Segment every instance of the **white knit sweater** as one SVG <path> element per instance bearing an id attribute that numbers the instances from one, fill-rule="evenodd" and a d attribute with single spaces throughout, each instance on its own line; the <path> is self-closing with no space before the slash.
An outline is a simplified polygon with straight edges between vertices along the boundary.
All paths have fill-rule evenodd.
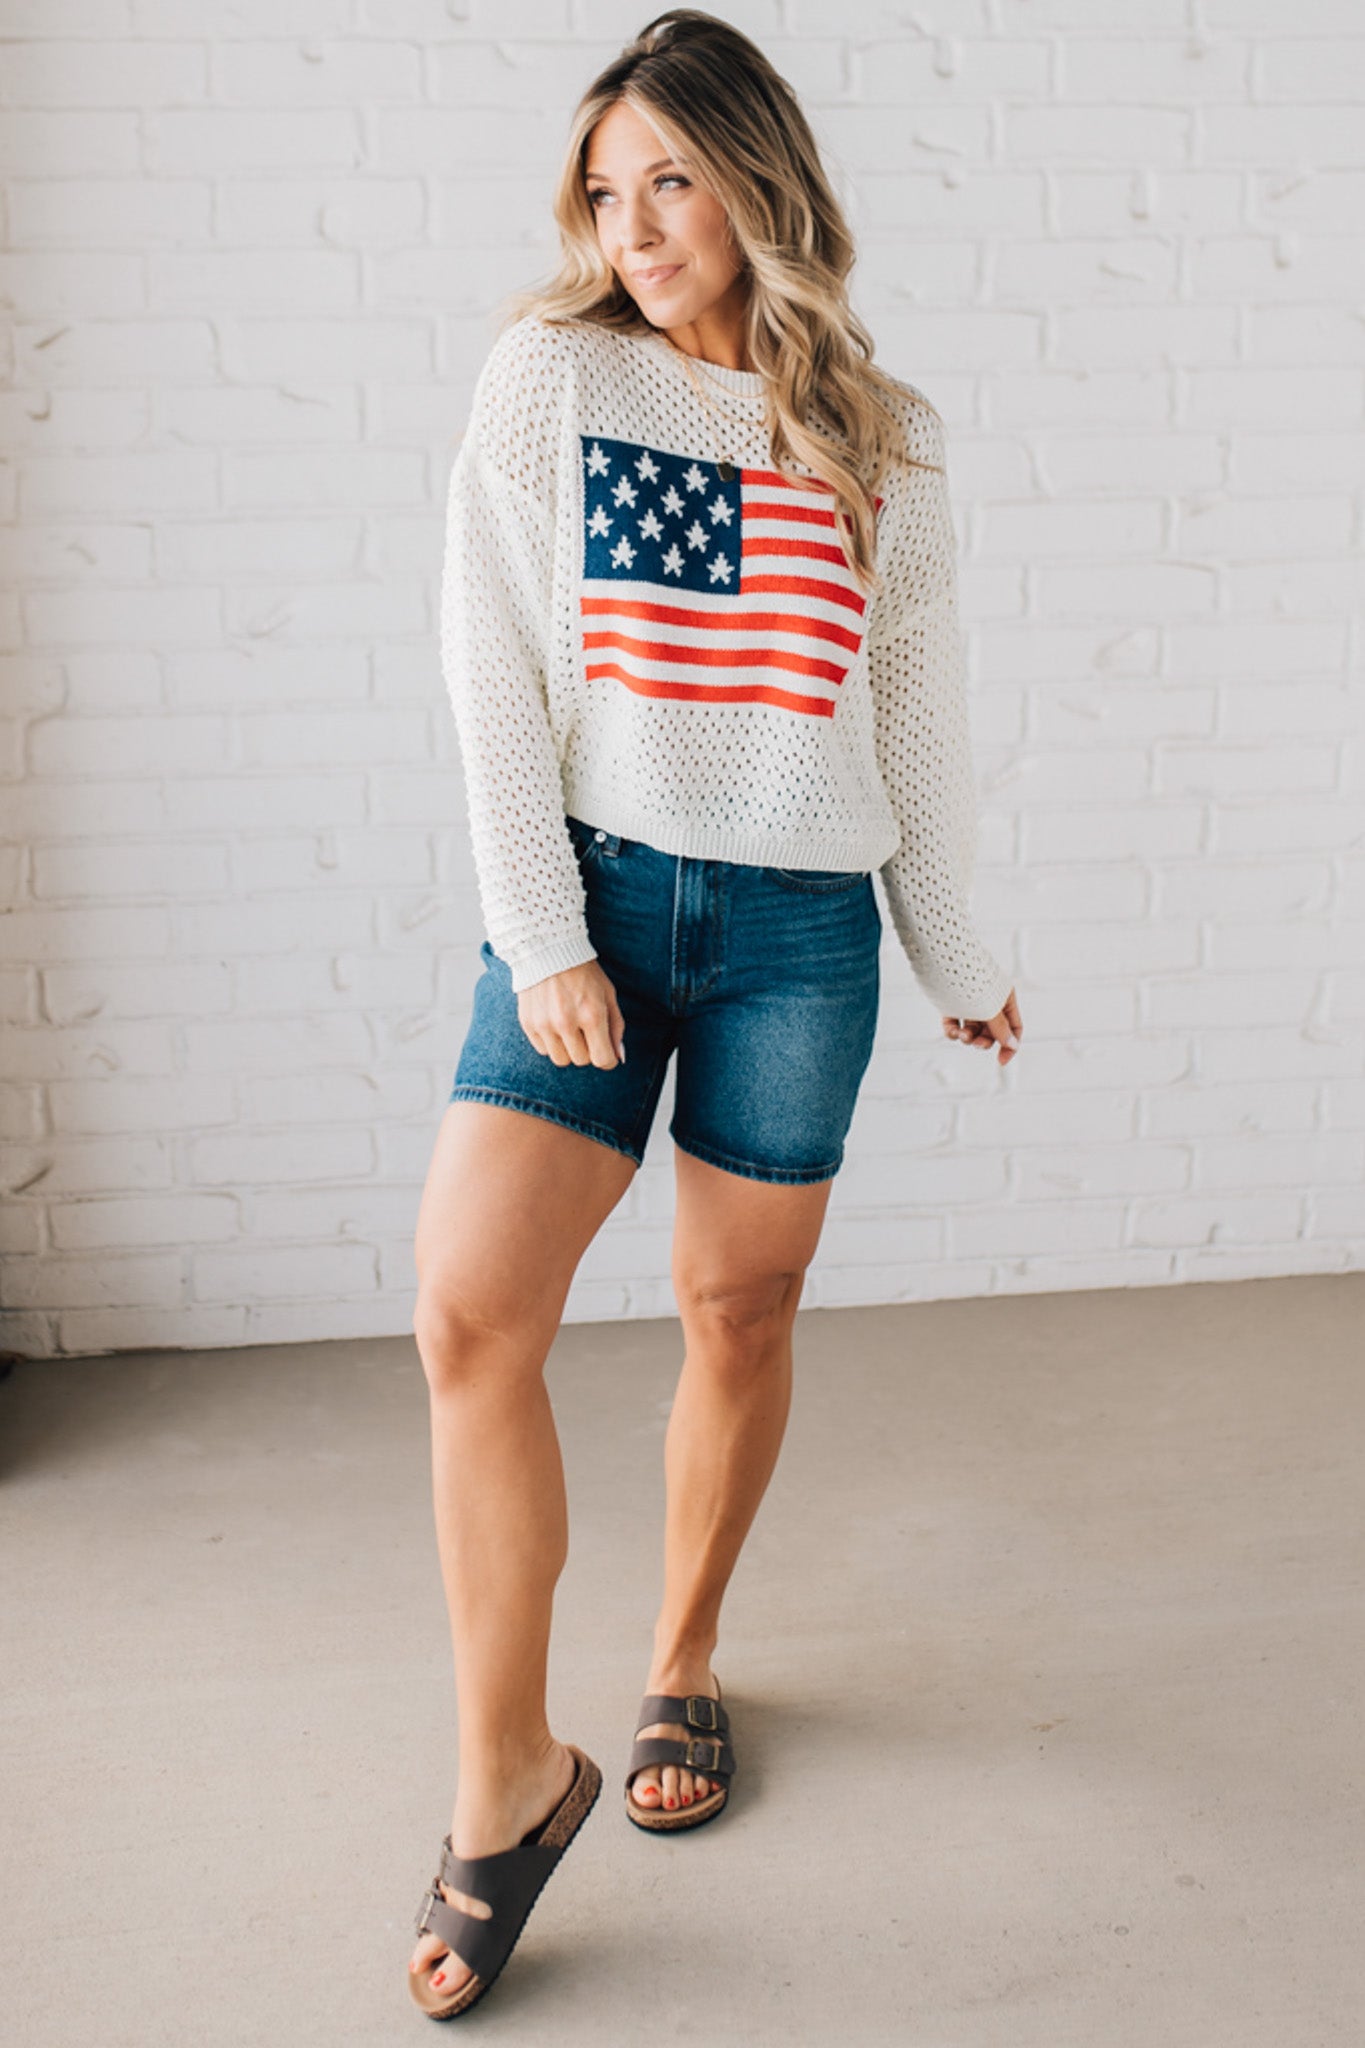
<path id="1" fill-rule="evenodd" d="M 583 884 L 564 813 L 675 855 L 786 867 L 880 870 L 892 923 L 923 991 L 943 1014 L 986 1019 L 998 1012 L 1013 983 L 974 932 L 970 909 L 977 813 L 956 602 L 955 549 L 940 419 L 903 383 L 910 452 L 939 468 L 898 470 L 883 480 L 876 552 L 885 592 L 866 594 L 846 568 L 824 485 L 795 486 L 771 467 L 761 374 L 698 362 L 724 441 L 668 338 L 523 318 L 502 331 L 486 360 L 450 479 L 442 600 L 442 659 L 463 761 L 473 853 L 488 940 L 510 966 L 514 991 L 592 957 Z M 719 473 L 721 454 L 739 465 L 728 482 Z"/>

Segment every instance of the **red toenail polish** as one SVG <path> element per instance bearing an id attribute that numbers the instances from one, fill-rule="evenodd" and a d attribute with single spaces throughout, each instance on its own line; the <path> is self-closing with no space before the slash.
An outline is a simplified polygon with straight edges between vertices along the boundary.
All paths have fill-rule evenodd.
<path id="1" fill-rule="evenodd" d="M 434 1974 L 431 1980 L 434 1985 L 438 1985 L 444 1981 L 444 1972 Z"/>
<path id="2" fill-rule="evenodd" d="M 674 1798 L 670 1797 L 664 1801 L 666 1807 L 671 1808 L 675 1807 L 676 1802 Z"/>

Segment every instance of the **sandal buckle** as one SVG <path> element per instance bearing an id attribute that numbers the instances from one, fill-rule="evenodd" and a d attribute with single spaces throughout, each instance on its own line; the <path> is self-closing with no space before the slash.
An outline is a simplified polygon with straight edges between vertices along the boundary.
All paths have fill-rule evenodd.
<path id="1" fill-rule="evenodd" d="M 415 1922 L 415 1930 L 420 1936 L 429 1932 L 429 1917 L 433 1906 L 441 1897 L 434 1882 L 428 1889 L 421 1902 Z"/>
<path id="2" fill-rule="evenodd" d="M 690 1738 L 686 1746 L 685 1766 L 692 1768 L 699 1767 L 709 1773 L 718 1771 L 721 1764 L 722 1745 L 720 1741 Z M 711 1752 L 707 1757 L 703 1752 Z"/>
<path id="3" fill-rule="evenodd" d="M 710 1731 L 714 1731 L 718 1729 L 717 1708 L 718 1702 L 707 1696 L 688 1696 L 686 1703 L 686 1713 L 688 1725 Z"/>

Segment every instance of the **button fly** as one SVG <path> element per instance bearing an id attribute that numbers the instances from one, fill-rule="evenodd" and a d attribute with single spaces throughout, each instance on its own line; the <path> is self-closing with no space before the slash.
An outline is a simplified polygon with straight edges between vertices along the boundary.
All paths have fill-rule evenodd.
<path id="1" fill-rule="evenodd" d="M 674 1015 L 682 1015 L 690 1003 L 706 995 L 718 979 L 723 967 L 725 921 L 725 862 L 700 857 L 678 856 L 676 860 L 673 916 L 670 1003 Z"/>

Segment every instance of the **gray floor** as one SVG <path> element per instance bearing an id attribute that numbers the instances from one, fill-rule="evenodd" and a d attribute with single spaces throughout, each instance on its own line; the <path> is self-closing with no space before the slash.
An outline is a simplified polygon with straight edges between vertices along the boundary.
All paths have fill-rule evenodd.
<path id="1" fill-rule="evenodd" d="M 1362 2038 L 1362 1332 L 1365 1275 L 801 1313 L 796 1404 L 782 1460 L 733 1583 L 717 1660 L 741 1760 L 732 1811 L 692 1839 L 654 1840 L 625 1822 L 618 1790 L 644 1677 L 658 1581 L 662 1436 L 680 1348 L 672 1321 L 566 1328 L 549 1365 L 568 1469 L 573 1537 L 556 1613 L 551 1719 L 603 1765 L 604 1796 L 542 1896 L 506 1974 L 463 2029 L 508 2044 L 913 2044 L 913 2048 L 1309 2048 Z M 432 1870 L 453 1794 L 450 1657 L 430 1519 L 424 1382 L 411 1340 L 22 1364 L 4 1385 L 4 1855 L 0 1948 L 9 2041 L 48 2044 L 383 2044 L 430 2037 L 403 1982 L 412 1915 Z"/>

